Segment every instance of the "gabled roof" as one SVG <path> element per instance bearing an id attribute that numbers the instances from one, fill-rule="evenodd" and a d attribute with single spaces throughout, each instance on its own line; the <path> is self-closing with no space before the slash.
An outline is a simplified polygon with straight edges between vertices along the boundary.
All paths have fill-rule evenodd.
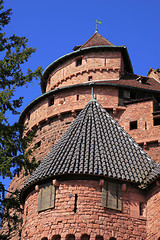
<path id="1" fill-rule="evenodd" d="M 110 45 L 114 46 L 114 45 L 101 35 L 97 32 L 95 32 L 79 49 L 81 49 L 86 48 L 94 46 L 108 46 L 106 45 L 112 46 Z"/>
<path id="2" fill-rule="evenodd" d="M 76 118 L 65 133 L 55 145 L 50 152 L 44 159 L 34 173 L 25 184 L 21 191 L 23 191 L 33 184 L 48 178 L 53 178 L 59 175 L 74 174 L 78 174 L 107 177 L 130 181 L 134 183 L 141 184 L 145 183 L 146 179 L 149 175 L 157 166 L 157 165 L 141 148 L 129 135 L 109 114 L 97 101 L 94 100 L 89 102 Z"/>

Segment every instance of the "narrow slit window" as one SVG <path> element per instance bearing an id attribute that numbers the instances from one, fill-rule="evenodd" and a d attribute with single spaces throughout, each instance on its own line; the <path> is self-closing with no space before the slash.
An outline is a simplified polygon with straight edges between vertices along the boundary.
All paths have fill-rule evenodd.
<path id="1" fill-rule="evenodd" d="M 79 95 L 77 95 L 77 101 L 79 101 Z"/>
<path id="2" fill-rule="evenodd" d="M 130 122 L 130 130 L 138 129 L 137 128 L 137 121 L 134 121 Z"/>
<path id="3" fill-rule="evenodd" d="M 75 194 L 75 198 L 74 211 L 76 214 L 77 210 L 77 202 L 78 196 L 79 195 Z"/>

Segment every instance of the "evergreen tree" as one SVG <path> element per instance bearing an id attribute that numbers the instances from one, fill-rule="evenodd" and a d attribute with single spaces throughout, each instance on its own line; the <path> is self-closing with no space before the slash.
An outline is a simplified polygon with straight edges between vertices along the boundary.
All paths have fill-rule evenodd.
<path id="1" fill-rule="evenodd" d="M 42 71 L 42 67 L 38 67 L 35 71 L 28 70 L 26 74 L 23 73 L 23 66 L 28 60 L 35 51 L 36 49 L 27 46 L 28 39 L 25 37 L 20 37 L 13 35 L 8 37 L 4 32 L 5 26 L 9 24 L 12 12 L 11 8 L 5 11 L 3 5 L 4 1 L 0 0 L 0 49 L 1 55 L 4 59 L 0 59 L 0 174 L 3 178 L 8 177 L 12 178 L 16 172 L 18 174 L 22 167 L 24 167 L 26 174 L 29 170 L 29 174 L 36 165 L 34 158 L 31 162 L 28 159 L 28 155 L 32 152 L 29 149 L 24 155 L 22 150 L 26 147 L 33 137 L 34 135 L 33 133 L 29 136 L 22 140 L 21 134 L 23 130 L 21 125 L 17 122 L 11 125 L 6 115 L 10 112 L 12 114 L 19 114 L 18 109 L 23 103 L 23 97 L 16 98 L 15 93 L 17 87 L 21 87 L 27 85 L 34 79 L 38 79 L 41 75 Z M 0 210 L 0 223 L 4 223 L 4 219 L 7 220 L 9 230 L 6 236 L 0 235 L 0 239 L 7 239 L 14 225 L 9 223 L 14 220 L 15 223 L 17 221 L 17 217 L 14 213 L 11 217 L 9 213 L 10 208 L 19 207 L 15 197 L 16 196 L 16 192 L 12 194 L 12 199 L 5 199 L 4 193 L 5 189 L 4 188 L 3 183 L 0 183 L 0 203 L 1 201 Z M 12 168 L 15 171 L 11 171 Z"/>

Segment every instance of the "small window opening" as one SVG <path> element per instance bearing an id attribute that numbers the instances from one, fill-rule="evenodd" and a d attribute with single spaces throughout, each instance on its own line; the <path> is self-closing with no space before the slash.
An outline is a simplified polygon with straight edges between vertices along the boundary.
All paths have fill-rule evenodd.
<path id="1" fill-rule="evenodd" d="M 41 145 L 41 141 L 38 142 L 34 145 L 34 149 L 36 149 L 40 147 Z"/>
<path id="2" fill-rule="evenodd" d="M 88 79 L 88 81 L 92 81 L 92 76 L 89 76 Z"/>
<path id="3" fill-rule="evenodd" d="M 48 238 L 46 237 L 44 237 L 40 240 L 48 240 Z"/>
<path id="4" fill-rule="evenodd" d="M 81 240 L 89 240 L 90 238 L 90 236 L 86 234 L 83 234 L 81 238 Z"/>
<path id="5" fill-rule="evenodd" d="M 154 123 L 154 126 L 160 125 L 160 117 L 155 118 L 153 119 Z"/>
<path id="6" fill-rule="evenodd" d="M 75 236 L 73 234 L 69 234 L 66 236 L 66 240 L 75 240 Z"/>
<path id="7" fill-rule="evenodd" d="M 60 240 L 61 238 L 61 236 L 59 235 L 54 235 L 52 238 L 52 240 Z"/>
<path id="8" fill-rule="evenodd" d="M 148 148 L 152 148 L 157 147 L 159 146 L 158 139 L 157 141 L 149 142 L 147 144 Z"/>
<path id="9" fill-rule="evenodd" d="M 79 95 L 77 95 L 77 101 L 79 101 Z"/>
<path id="10" fill-rule="evenodd" d="M 95 240 L 103 240 L 103 236 L 96 236 Z"/>
<path id="11" fill-rule="evenodd" d="M 130 99 L 130 91 L 126 90 L 124 90 L 123 95 L 124 98 L 129 99 Z"/>
<path id="12" fill-rule="evenodd" d="M 136 99 L 136 92 L 130 92 L 130 98 L 132 99 Z"/>
<path id="13" fill-rule="evenodd" d="M 82 58 L 78 58 L 76 61 L 76 67 L 82 65 Z"/>
<path id="14" fill-rule="evenodd" d="M 140 203 L 139 206 L 139 210 L 140 216 L 144 216 L 145 214 L 145 203 L 143 202 L 144 203 Z"/>
<path id="15" fill-rule="evenodd" d="M 133 121 L 131 122 L 130 123 L 130 130 L 137 129 L 137 121 Z"/>
<path id="16" fill-rule="evenodd" d="M 75 198 L 74 211 L 76 214 L 77 210 L 77 202 L 78 196 L 79 195 L 75 194 Z"/>
<path id="17" fill-rule="evenodd" d="M 53 97 L 49 99 L 49 106 L 55 105 L 54 104 L 54 97 Z"/>

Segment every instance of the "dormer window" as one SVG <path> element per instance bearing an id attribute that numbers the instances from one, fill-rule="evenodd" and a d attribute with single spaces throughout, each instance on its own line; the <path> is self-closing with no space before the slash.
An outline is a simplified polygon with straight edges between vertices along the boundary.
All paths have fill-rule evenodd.
<path id="1" fill-rule="evenodd" d="M 77 59 L 76 60 L 76 67 L 80 66 L 81 64 L 82 66 L 82 57 L 81 57 Z"/>

